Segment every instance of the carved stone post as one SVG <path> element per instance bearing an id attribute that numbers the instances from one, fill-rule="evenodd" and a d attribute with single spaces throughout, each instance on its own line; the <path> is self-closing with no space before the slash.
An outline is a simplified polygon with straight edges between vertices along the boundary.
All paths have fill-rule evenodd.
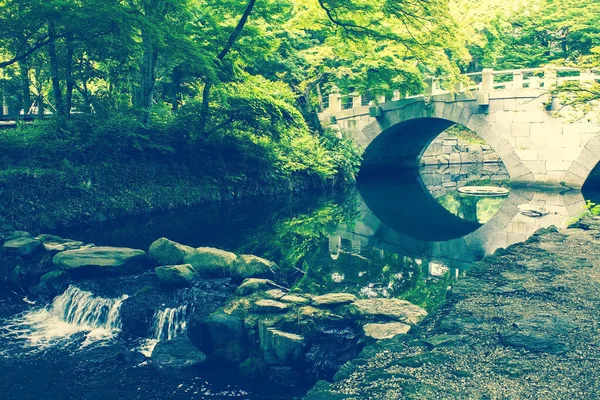
<path id="1" fill-rule="evenodd" d="M 332 113 L 340 112 L 342 110 L 341 97 L 339 93 L 339 89 L 337 86 L 333 86 L 329 95 L 329 107 L 327 108 L 327 112 Z"/>
<path id="2" fill-rule="evenodd" d="M 522 89 L 523 87 L 523 80 L 524 82 L 523 73 L 520 71 L 517 71 L 513 72 L 513 88 L 516 89 Z"/>
<path id="3" fill-rule="evenodd" d="M 489 91 L 493 90 L 494 84 L 494 80 L 493 69 L 489 68 L 487 68 L 482 70 L 482 81 L 481 90 L 485 91 Z"/>

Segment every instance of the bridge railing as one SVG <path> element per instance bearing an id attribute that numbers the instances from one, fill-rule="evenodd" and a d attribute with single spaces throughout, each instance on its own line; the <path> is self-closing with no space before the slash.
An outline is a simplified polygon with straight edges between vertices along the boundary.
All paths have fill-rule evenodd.
<path id="1" fill-rule="evenodd" d="M 431 77 L 426 79 L 426 91 L 420 95 L 403 97 L 408 98 L 424 96 L 431 96 L 454 93 L 484 92 L 488 93 L 497 90 L 528 89 L 550 89 L 553 85 L 571 81 L 600 81 L 600 75 L 591 71 L 568 67 L 558 67 L 551 66 L 543 68 L 537 68 L 495 71 L 491 69 L 485 69 L 481 72 L 464 74 L 465 79 L 458 82 L 453 82 L 448 79 Z M 383 96 L 375 96 L 371 93 L 361 94 L 355 93 L 341 95 L 338 88 L 334 86 L 325 102 L 325 108 L 324 113 L 331 114 L 354 108 L 383 103 L 389 100 L 399 100 L 403 98 L 398 90 L 394 92 L 392 99 L 387 99 Z"/>

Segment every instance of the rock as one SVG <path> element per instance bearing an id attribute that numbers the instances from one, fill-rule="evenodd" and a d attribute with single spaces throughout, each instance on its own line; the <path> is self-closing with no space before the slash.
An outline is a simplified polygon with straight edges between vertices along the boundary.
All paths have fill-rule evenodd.
<path id="1" fill-rule="evenodd" d="M 78 241 L 56 242 L 50 242 L 44 242 L 43 245 L 45 251 L 51 253 L 56 253 L 69 250 L 76 250 L 82 248 L 89 248 L 94 246 L 90 245 L 85 246 L 83 242 Z"/>
<path id="2" fill-rule="evenodd" d="M 280 298 L 280 301 L 288 303 L 303 305 L 310 303 L 310 300 L 300 296 L 291 294 L 288 294 Z"/>
<path id="3" fill-rule="evenodd" d="M 29 256 L 33 254 L 42 248 L 42 243 L 38 240 L 27 237 L 17 237 L 19 238 L 12 239 L 5 242 L 3 246 L 3 250 L 7 253 L 11 254 L 15 254 L 24 257 Z"/>
<path id="4" fill-rule="evenodd" d="M 68 285 L 68 274 L 64 271 L 51 271 L 41 276 L 38 288 L 41 292 L 46 292 L 52 296 L 58 295 L 60 293 L 64 292 Z"/>
<path id="5" fill-rule="evenodd" d="M 159 265 L 181 265 L 184 261 L 185 257 L 194 253 L 194 248 L 180 244 L 163 237 L 155 241 L 150 245 L 148 254 L 151 260 L 152 260 Z"/>
<path id="6" fill-rule="evenodd" d="M 170 287 L 187 287 L 192 286 L 193 282 L 198 276 L 198 274 L 190 264 L 184 264 L 182 265 L 163 266 L 155 268 L 155 272 L 160 283 L 165 286 Z"/>
<path id="7" fill-rule="evenodd" d="M 251 294 L 257 291 L 265 291 L 270 289 L 279 287 L 274 281 L 267 279 L 249 278 L 244 280 L 240 286 L 236 289 L 235 294 L 239 296 L 246 296 Z"/>
<path id="8" fill-rule="evenodd" d="M 233 264 L 237 257 L 234 253 L 219 249 L 207 247 L 201 247 L 194 249 L 193 253 L 185 256 L 183 262 L 187 264 L 191 264 L 198 273 L 203 276 L 226 275 L 231 273 Z"/>
<path id="9" fill-rule="evenodd" d="M 350 310 L 353 315 L 370 318 L 380 318 L 392 320 L 396 320 L 412 324 L 417 324 L 428 314 L 424 309 L 407 301 L 393 298 L 371 298 L 358 300 L 351 304 Z"/>
<path id="10" fill-rule="evenodd" d="M 257 256 L 251 255 L 240 255 L 235 262 L 233 266 L 233 274 L 242 278 L 272 278 L 279 266 L 273 262 Z"/>
<path id="11" fill-rule="evenodd" d="M 12 231 L 6 232 L 1 235 L 0 240 L 7 241 L 9 241 L 13 239 L 25 237 L 29 237 L 32 235 L 28 232 L 24 231 L 16 231 Z"/>
<path id="12" fill-rule="evenodd" d="M 279 313 L 287 311 L 290 306 L 289 304 L 284 303 L 273 300 L 263 299 L 255 302 L 253 307 L 253 311 L 259 313 Z"/>
<path id="13" fill-rule="evenodd" d="M 278 330 L 270 326 L 262 320 L 259 324 L 259 337 L 260 347 L 263 353 L 265 361 L 269 364 L 282 365 L 289 365 L 299 361 L 304 353 L 304 338 L 299 335 Z"/>
<path id="14" fill-rule="evenodd" d="M 250 357 L 239 365 L 239 374 L 247 378 L 253 379 L 257 379 L 265 376 L 269 368 L 267 364 L 259 357 Z"/>
<path id="15" fill-rule="evenodd" d="M 127 248 L 107 247 L 94 247 L 83 249 L 66 251 L 56 254 L 53 258 L 53 262 L 56 267 L 62 270 L 68 271 L 71 275 L 76 277 L 131 274 L 139 272 L 147 262 L 147 256 L 144 251 Z"/>
<path id="16" fill-rule="evenodd" d="M 327 294 L 313 297 L 311 303 L 314 306 L 320 307 L 331 306 L 338 306 L 355 302 L 357 299 L 355 295 L 347 293 L 331 293 Z"/>
<path id="17" fill-rule="evenodd" d="M 159 342 L 154 349 L 151 358 L 152 363 L 161 369 L 168 368 L 182 368 L 195 367 L 204 364 L 206 360 L 206 355 L 202 352 L 194 347 L 186 335 L 180 335 L 171 340 Z"/>
<path id="18" fill-rule="evenodd" d="M 285 296 L 286 294 L 287 293 L 279 289 L 272 289 L 265 292 L 266 297 L 271 299 L 278 300 Z"/>
<path id="19" fill-rule="evenodd" d="M 289 367 L 277 366 L 271 366 L 269 369 L 269 380 L 277 383 L 283 386 L 296 386 L 300 385 L 302 378 L 301 374 L 297 371 Z"/>
<path id="20" fill-rule="evenodd" d="M 532 333 L 510 332 L 502 332 L 500 335 L 500 340 L 505 346 L 509 346 L 517 348 L 523 348 L 532 352 L 545 352 L 553 354 L 562 354 L 569 351 L 569 347 L 564 343 L 560 342 L 556 337 L 545 333 Z"/>
<path id="21" fill-rule="evenodd" d="M 403 323 L 397 322 L 390 323 L 373 323 L 364 325 L 363 329 L 366 337 L 377 340 L 388 339 L 401 334 L 407 334 L 411 327 L 411 326 Z"/>
<path id="22" fill-rule="evenodd" d="M 244 328 L 244 324 L 241 318 L 223 313 L 216 313 L 198 321 L 191 321 L 189 328 L 189 337 L 193 344 L 210 355 L 214 359 L 222 363 L 237 365 L 247 356 L 247 336 Z"/>

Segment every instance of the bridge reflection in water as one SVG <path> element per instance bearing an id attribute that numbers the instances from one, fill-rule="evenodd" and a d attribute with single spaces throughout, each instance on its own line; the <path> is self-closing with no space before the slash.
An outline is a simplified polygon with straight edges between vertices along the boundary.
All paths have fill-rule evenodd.
<path id="1" fill-rule="evenodd" d="M 573 190 L 564 192 L 534 190 L 526 188 L 513 188 L 505 199 L 476 199 L 460 196 L 456 188 L 481 181 L 495 186 L 506 184 L 507 175 L 501 166 L 459 165 L 450 167 L 421 169 L 419 175 L 390 175 L 378 178 L 370 177 L 359 183 L 358 190 L 360 215 L 351 226 L 340 226 L 330 235 L 329 248 L 331 257 L 336 260 L 342 252 L 360 256 L 368 253 L 382 258 L 391 253 L 401 255 L 419 263 L 428 263 L 429 274 L 435 277 L 447 271 L 457 278 L 475 262 L 498 249 L 525 240 L 539 229 L 551 226 L 566 227 L 568 220 L 580 214 L 586 205 L 581 191 Z M 454 207 L 448 205 L 448 197 L 454 202 Z M 482 201 L 486 203 L 484 207 L 480 207 Z"/>

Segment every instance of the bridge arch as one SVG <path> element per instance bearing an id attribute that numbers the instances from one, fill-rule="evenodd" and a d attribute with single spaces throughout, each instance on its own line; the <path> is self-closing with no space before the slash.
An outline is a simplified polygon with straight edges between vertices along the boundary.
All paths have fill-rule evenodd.
<path id="1" fill-rule="evenodd" d="M 502 137 L 495 126 L 488 122 L 485 115 L 478 113 L 478 106 L 472 102 L 452 102 L 438 101 L 426 102 L 424 98 L 395 101 L 394 107 L 384 111 L 382 116 L 372 121 L 355 135 L 355 139 L 365 150 L 362 172 L 366 174 L 373 171 L 391 167 L 416 168 L 423 153 L 432 141 L 444 131 L 455 124 L 460 124 L 470 129 L 487 142 L 502 160 L 513 183 L 521 181 L 528 182 L 535 180 L 533 173 L 521 160 L 508 140 Z"/>

